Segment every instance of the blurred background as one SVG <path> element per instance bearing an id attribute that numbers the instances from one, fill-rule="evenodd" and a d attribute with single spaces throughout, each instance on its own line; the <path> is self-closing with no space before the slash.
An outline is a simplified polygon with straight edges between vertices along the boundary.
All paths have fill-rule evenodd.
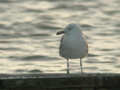
<path id="1" fill-rule="evenodd" d="M 84 72 L 93 73 L 97 72 L 102 73 L 120 73 L 120 0 L 0 0 L 0 74 L 7 73 L 12 74 L 35 73 L 66 73 L 66 60 L 59 56 L 59 50 L 58 52 L 61 36 L 56 36 L 56 32 L 61 30 L 70 23 L 80 23 L 82 32 L 86 35 L 89 46 L 89 53 L 88 58 L 84 58 L 83 60 Z M 80 73 L 79 60 L 70 60 L 70 73 Z"/>

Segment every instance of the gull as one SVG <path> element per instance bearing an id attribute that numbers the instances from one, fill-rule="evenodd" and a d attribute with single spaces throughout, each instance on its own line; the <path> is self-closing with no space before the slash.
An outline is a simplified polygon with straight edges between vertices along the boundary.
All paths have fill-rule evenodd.
<path id="1" fill-rule="evenodd" d="M 82 58 L 88 55 L 88 45 L 85 39 L 85 37 L 82 32 L 81 29 L 80 25 L 78 24 L 71 23 L 73 24 L 68 24 L 63 31 L 60 31 L 56 33 L 57 35 L 64 34 L 62 37 L 60 44 L 59 51 L 60 56 L 65 58 L 67 61 L 67 74 L 69 74 L 69 59 L 78 59 L 79 57 L 80 61 L 80 65 L 81 73 L 83 73 L 82 62 Z"/>

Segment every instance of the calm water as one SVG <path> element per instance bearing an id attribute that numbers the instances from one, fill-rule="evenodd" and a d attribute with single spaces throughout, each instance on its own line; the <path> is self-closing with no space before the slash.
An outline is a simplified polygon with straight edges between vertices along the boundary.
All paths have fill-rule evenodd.
<path id="1" fill-rule="evenodd" d="M 72 23 L 77 23 L 81 24 L 81 28 L 83 32 L 87 37 L 87 39 L 89 46 L 89 57 L 83 59 L 84 71 L 87 72 L 99 72 L 103 73 L 104 72 L 109 73 L 111 72 L 116 73 L 120 73 L 120 0 L 106 0 L 0 0 L 0 73 L 12 73 L 16 74 L 21 73 L 65 73 L 66 69 L 66 60 L 60 57 L 58 53 L 59 43 L 61 36 L 56 36 L 56 32 L 62 30 L 67 24 Z M 79 63 L 79 59 L 70 61 L 71 73 L 80 73 Z"/>

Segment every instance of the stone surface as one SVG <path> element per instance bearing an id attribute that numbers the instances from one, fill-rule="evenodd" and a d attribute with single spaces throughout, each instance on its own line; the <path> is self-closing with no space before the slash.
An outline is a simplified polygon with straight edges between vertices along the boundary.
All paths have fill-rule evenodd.
<path id="1" fill-rule="evenodd" d="M 94 88 L 83 88 L 80 90 L 94 90 Z"/>
<path id="2" fill-rule="evenodd" d="M 0 75 L 0 89 L 4 90 L 42 90 L 59 90 L 57 89 L 66 90 L 83 90 L 84 87 L 84 90 L 102 90 L 109 90 L 113 88 L 115 89 L 116 88 L 120 90 L 120 74 L 89 74 L 85 73 L 83 74 L 69 74 L 71 75 L 63 74 L 32 74 L 16 75 Z M 95 89 L 96 88 L 98 89 Z"/>
<path id="3" fill-rule="evenodd" d="M 103 88 L 99 88 L 96 90 L 108 90 L 110 89 Z"/>

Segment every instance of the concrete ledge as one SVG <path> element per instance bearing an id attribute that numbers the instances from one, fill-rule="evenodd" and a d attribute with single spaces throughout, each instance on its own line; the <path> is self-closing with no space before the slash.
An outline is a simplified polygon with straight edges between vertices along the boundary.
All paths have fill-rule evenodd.
<path id="1" fill-rule="evenodd" d="M 73 90 L 120 90 L 120 74 L 89 74 L 86 73 L 82 74 L 69 74 L 71 75 L 63 74 L 32 74 L 16 75 L 11 75 L 1 74 L 0 77 L 0 90 L 56 90 L 60 89 L 64 90 L 68 89 Z"/>

